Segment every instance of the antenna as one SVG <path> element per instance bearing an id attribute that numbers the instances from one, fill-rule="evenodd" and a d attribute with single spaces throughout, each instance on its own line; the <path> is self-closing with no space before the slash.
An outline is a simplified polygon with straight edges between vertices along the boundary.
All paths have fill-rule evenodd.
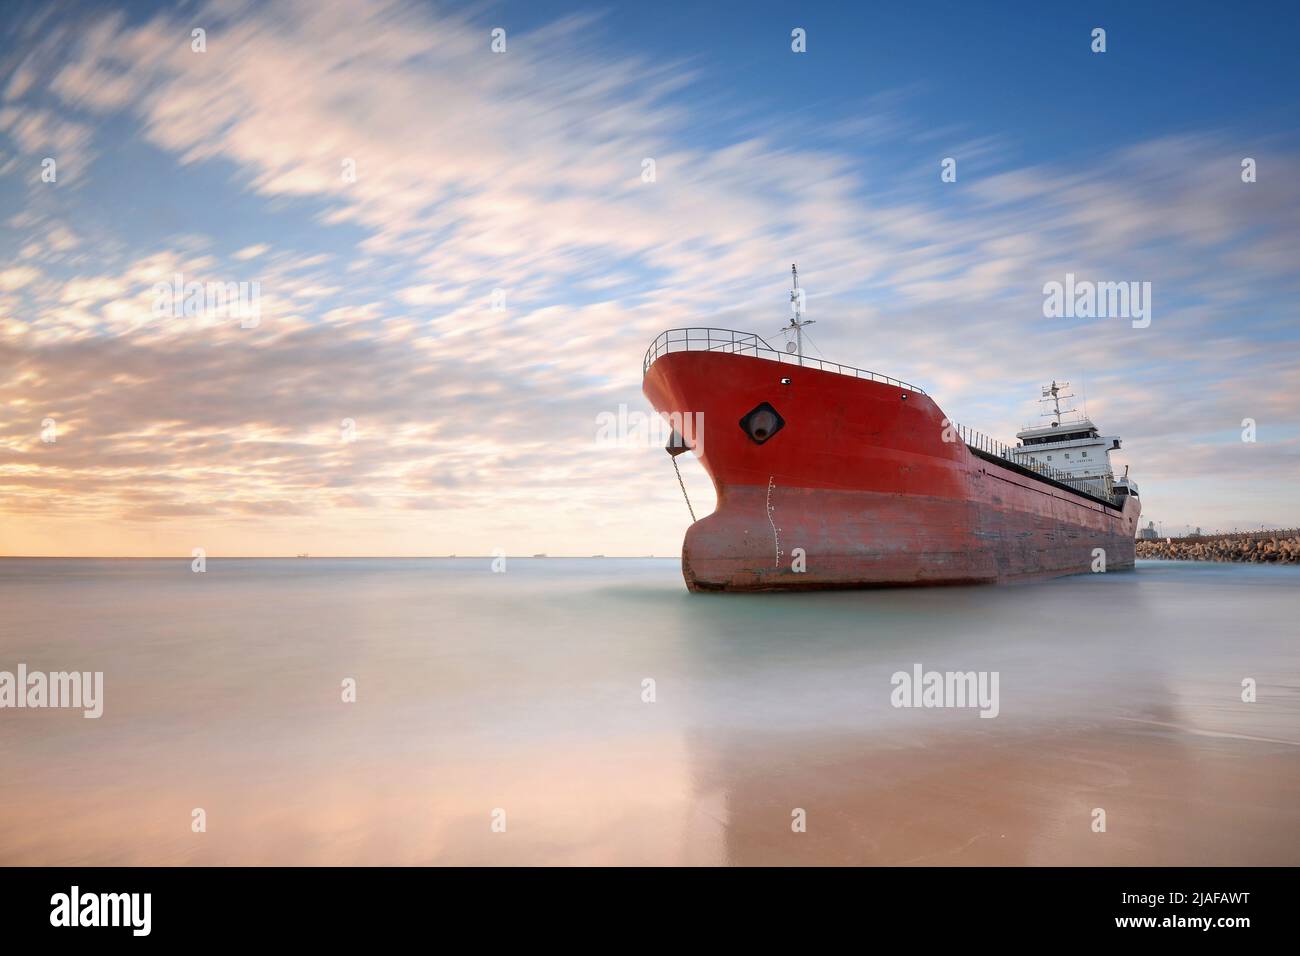
<path id="1" fill-rule="evenodd" d="M 1052 407 L 1047 411 L 1041 414 L 1041 417 L 1054 417 L 1053 426 L 1060 426 L 1063 412 L 1067 414 L 1076 411 L 1072 408 L 1062 409 L 1060 405 L 1061 400 L 1076 397 L 1072 394 L 1062 394 L 1063 390 L 1068 389 L 1070 382 L 1057 383 L 1054 379 L 1050 386 L 1042 386 L 1040 404 L 1046 404 L 1050 403 Z"/>
<path id="2" fill-rule="evenodd" d="M 800 290 L 796 263 L 791 266 L 793 286 L 790 295 L 793 315 L 790 324 L 779 331 L 786 333 L 793 330 L 795 334 L 795 341 L 794 345 L 801 366 L 803 354 L 802 350 L 803 328 L 808 325 L 815 324 L 815 321 L 802 321 L 802 315 L 804 298 L 803 291 Z"/>

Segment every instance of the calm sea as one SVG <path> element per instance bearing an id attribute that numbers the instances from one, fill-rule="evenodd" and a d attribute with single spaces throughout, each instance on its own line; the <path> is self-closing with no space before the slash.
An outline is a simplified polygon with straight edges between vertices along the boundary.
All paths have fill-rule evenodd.
<path id="1" fill-rule="evenodd" d="M 510 559 L 504 574 L 484 559 L 315 559 L 208 561 L 206 573 L 192 573 L 189 560 L 0 559 L 0 671 L 103 671 L 103 717 L 87 720 L 79 710 L 0 709 L 0 863 L 71 864 L 788 863 L 1300 863 L 1300 573 L 1296 568 L 1144 562 L 1133 572 L 1088 575 L 1020 586 L 805 594 L 688 595 L 675 559 Z M 894 708 L 891 675 L 924 670 L 998 673 L 998 716 L 988 719 L 972 708 Z M 1243 702 L 1243 681 L 1254 681 L 1257 699 Z"/>

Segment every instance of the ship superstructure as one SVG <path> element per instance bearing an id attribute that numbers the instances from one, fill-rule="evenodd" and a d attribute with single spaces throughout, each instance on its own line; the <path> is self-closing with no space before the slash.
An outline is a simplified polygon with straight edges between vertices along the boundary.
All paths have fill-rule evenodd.
<path id="1" fill-rule="evenodd" d="M 1118 484 L 1123 489 L 1121 493 L 1136 493 L 1134 484 L 1124 477 L 1117 482 L 1110 459 L 1110 452 L 1122 448 L 1119 436 L 1103 436 L 1094 422 L 1085 415 L 1080 416 L 1071 408 L 1062 408 L 1061 403 L 1075 396 L 1066 393 L 1070 383 L 1054 381 L 1043 388 L 1041 401 L 1049 407 L 1044 416 L 1052 420 L 1040 426 L 1027 426 L 1016 433 L 1017 445 L 1012 451 L 1015 460 L 1029 467 L 1046 468 L 1063 474 L 1102 495 L 1113 495 Z"/>

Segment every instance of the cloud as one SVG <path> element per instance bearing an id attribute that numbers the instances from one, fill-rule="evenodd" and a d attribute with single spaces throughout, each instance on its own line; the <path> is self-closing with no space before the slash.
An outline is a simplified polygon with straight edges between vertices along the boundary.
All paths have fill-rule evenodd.
<path id="1" fill-rule="evenodd" d="M 433 284 L 423 284 L 400 290 L 397 294 L 399 300 L 409 305 L 419 306 L 452 304 L 460 301 L 464 292 L 460 289 L 443 289 Z"/>
<path id="2" fill-rule="evenodd" d="M 13 292 L 28 285 L 40 277 L 41 273 L 37 269 L 26 266 L 15 266 L 0 271 L 0 291 L 7 292 Z"/>
<path id="3" fill-rule="evenodd" d="M 45 159 L 53 159 L 55 163 L 54 171 L 58 181 L 79 180 L 80 174 L 95 157 L 90 147 L 93 129 L 86 124 L 69 119 L 51 110 L 7 106 L 0 109 L 0 132 L 5 133 L 23 155 L 32 182 L 39 181 Z"/>

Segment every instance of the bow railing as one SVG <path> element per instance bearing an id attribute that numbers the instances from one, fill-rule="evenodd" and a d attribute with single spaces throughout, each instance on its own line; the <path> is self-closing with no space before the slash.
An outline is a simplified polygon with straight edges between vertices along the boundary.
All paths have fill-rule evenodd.
<path id="1" fill-rule="evenodd" d="M 776 349 L 755 333 L 716 328 L 695 327 L 666 330 L 657 336 L 646 351 L 643 366 L 644 375 L 656 359 L 668 353 L 682 351 L 717 351 L 732 354 L 743 354 L 791 365 L 818 369 L 848 376 L 886 383 L 919 394 L 925 394 L 923 389 L 897 379 L 867 370 L 819 359 L 787 353 Z"/>

